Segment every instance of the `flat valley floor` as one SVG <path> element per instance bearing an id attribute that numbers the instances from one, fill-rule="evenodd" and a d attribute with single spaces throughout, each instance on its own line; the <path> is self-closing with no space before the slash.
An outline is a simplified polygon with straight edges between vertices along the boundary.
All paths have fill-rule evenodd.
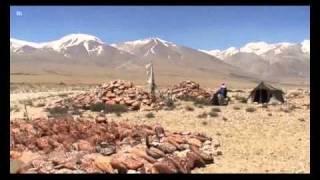
<path id="1" fill-rule="evenodd" d="M 287 103 L 280 105 L 269 105 L 265 107 L 261 105 L 253 104 L 246 104 L 236 100 L 236 96 L 247 97 L 249 93 L 249 89 L 245 89 L 245 92 L 230 92 L 229 96 L 233 99 L 228 106 L 196 106 L 191 102 L 179 101 L 175 102 L 176 107 L 172 110 L 166 110 L 152 111 L 154 117 L 152 118 L 145 115 L 150 112 L 142 111 L 135 111 L 123 113 L 119 116 L 112 114 L 106 115 L 109 120 L 148 124 L 160 123 L 166 129 L 173 131 L 181 131 L 202 132 L 219 142 L 222 154 L 214 157 L 214 164 L 207 165 L 205 168 L 199 168 L 192 171 L 192 173 L 310 173 L 310 112 L 309 108 L 310 98 L 309 94 L 303 90 L 295 88 L 287 89 L 287 96 L 290 91 L 294 91 L 296 95 L 286 99 Z M 88 88 L 70 88 L 65 86 L 46 90 L 42 92 L 19 92 L 20 86 L 13 90 L 10 95 L 11 119 L 23 117 L 24 111 L 23 100 L 31 100 L 32 104 L 27 105 L 29 117 L 33 118 L 47 116 L 43 105 L 59 99 L 73 96 L 86 90 Z M 96 112 L 84 111 L 81 116 L 97 116 Z M 200 116 L 204 113 L 214 112 L 212 116 Z M 247 112 L 248 107 L 252 112 Z"/>

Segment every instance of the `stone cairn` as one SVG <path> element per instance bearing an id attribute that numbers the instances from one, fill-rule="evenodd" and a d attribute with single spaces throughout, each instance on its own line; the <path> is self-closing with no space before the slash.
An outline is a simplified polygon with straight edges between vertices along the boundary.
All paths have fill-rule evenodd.
<path id="1" fill-rule="evenodd" d="M 91 105 L 99 103 L 103 103 L 109 105 L 119 104 L 127 106 L 129 110 L 140 110 L 138 109 L 147 110 L 153 110 L 159 108 L 159 110 L 164 103 L 153 101 L 151 95 L 147 92 L 140 88 L 135 87 L 132 82 L 125 81 L 121 80 L 116 80 L 108 83 L 104 83 L 98 87 L 93 91 L 80 94 L 68 100 L 72 104 L 72 108 L 89 109 Z M 67 107 L 65 100 L 60 100 L 50 105 L 49 104 L 48 108 L 59 107 Z"/>
<path id="2" fill-rule="evenodd" d="M 187 80 L 189 81 L 183 81 L 176 85 L 172 88 L 171 89 L 167 89 L 165 93 L 168 94 L 172 93 L 170 94 L 174 96 L 176 97 L 174 98 L 181 99 L 191 98 L 202 99 L 209 99 L 211 96 L 211 94 L 205 90 L 201 88 L 199 84 L 193 81 Z"/>
<path id="3" fill-rule="evenodd" d="M 98 123 L 88 121 L 84 119 L 75 121 L 72 117 L 57 117 L 59 118 L 43 119 L 39 118 L 31 121 L 24 121 L 16 120 L 11 123 L 11 135 L 13 139 L 13 144 L 10 149 L 10 162 L 15 165 L 16 173 L 135 173 L 139 174 L 144 173 L 191 173 L 191 170 L 197 167 L 204 167 L 208 164 L 214 163 L 213 157 L 215 153 L 213 149 L 217 146 L 212 139 L 200 133 L 182 132 L 170 132 L 165 130 L 158 124 L 153 126 L 143 125 L 135 125 L 124 123 L 105 120 Z"/>

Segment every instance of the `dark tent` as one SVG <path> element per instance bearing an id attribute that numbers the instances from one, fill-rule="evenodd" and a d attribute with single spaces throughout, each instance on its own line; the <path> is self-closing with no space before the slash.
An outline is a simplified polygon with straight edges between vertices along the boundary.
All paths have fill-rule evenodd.
<path id="1" fill-rule="evenodd" d="M 284 103 L 284 96 L 283 98 L 284 93 L 283 91 L 272 86 L 266 83 L 262 82 L 257 86 L 257 87 L 252 90 L 248 98 L 252 102 L 265 103 L 269 103 L 270 99 L 271 100 L 279 102 Z"/>

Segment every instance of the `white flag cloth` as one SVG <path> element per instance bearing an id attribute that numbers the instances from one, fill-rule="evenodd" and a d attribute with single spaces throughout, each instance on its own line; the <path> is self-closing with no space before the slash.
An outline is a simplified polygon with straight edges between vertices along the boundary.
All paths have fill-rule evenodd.
<path id="1" fill-rule="evenodd" d="M 154 78 L 153 67 L 152 63 L 148 64 L 145 66 L 147 70 L 147 77 L 148 75 L 147 83 L 149 84 L 150 92 L 153 93 L 155 86 Z"/>

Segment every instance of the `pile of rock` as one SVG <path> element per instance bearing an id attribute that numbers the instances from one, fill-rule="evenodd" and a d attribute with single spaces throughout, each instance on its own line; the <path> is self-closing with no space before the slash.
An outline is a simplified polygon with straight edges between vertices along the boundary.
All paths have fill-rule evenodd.
<path id="1" fill-rule="evenodd" d="M 13 144 L 10 149 L 11 162 L 17 161 L 22 162 L 20 167 L 16 168 L 16 173 L 189 173 L 196 167 L 203 167 L 207 164 L 214 162 L 213 157 L 213 143 L 212 139 L 202 134 L 186 132 L 170 132 L 166 131 L 159 125 L 152 126 L 142 125 L 133 125 L 125 123 L 116 123 L 112 121 L 106 121 L 98 123 L 91 122 L 86 120 L 82 121 L 77 121 L 61 117 L 56 119 L 36 119 L 30 122 L 20 121 L 13 121 L 11 125 Z"/>
<path id="2" fill-rule="evenodd" d="M 74 97 L 70 100 L 73 107 L 77 108 L 88 109 L 94 104 L 103 103 L 109 105 L 119 104 L 127 106 L 129 110 L 137 110 L 141 109 L 152 110 L 160 107 L 161 103 L 156 102 L 156 99 L 152 98 L 150 94 L 142 89 L 135 87 L 132 82 L 125 81 L 121 80 L 116 80 L 101 85 L 93 91 L 80 94 Z M 66 107 L 64 99 L 54 103 L 53 107 Z"/>
<path id="3" fill-rule="evenodd" d="M 174 88 L 168 89 L 167 88 L 166 93 L 169 94 L 173 95 L 175 98 L 180 99 L 192 98 L 203 99 L 207 99 L 211 97 L 211 94 L 207 91 L 201 88 L 199 84 L 193 81 L 187 80 L 189 81 L 183 81 L 173 87 Z"/>

